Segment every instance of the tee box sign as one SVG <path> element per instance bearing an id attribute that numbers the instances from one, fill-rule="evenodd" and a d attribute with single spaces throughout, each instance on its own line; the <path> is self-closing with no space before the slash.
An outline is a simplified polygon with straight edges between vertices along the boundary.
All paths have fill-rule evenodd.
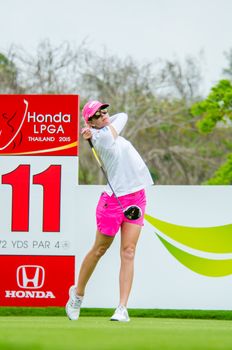
<path id="1" fill-rule="evenodd" d="M 74 283 L 75 269 L 74 249 L 72 243 L 73 232 L 75 225 L 73 212 L 75 187 L 77 183 L 78 136 L 78 118 L 79 100 L 77 95 L 0 95 L 0 206 L 1 210 L 0 231 L 0 277 L 3 282 L 0 287 L 0 305 L 45 306 L 63 306 L 67 299 L 69 286 Z"/>

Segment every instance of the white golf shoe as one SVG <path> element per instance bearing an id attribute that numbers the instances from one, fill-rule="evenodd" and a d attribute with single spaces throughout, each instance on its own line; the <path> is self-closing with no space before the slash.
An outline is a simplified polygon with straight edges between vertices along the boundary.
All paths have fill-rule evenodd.
<path id="1" fill-rule="evenodd" d="M 80 310 L 83 298 L 76 295 L 76 288 L 75 286 L 71 286 L 69 292 L 69 299 L 66 305 L 66 309 L 65 307 L 66 313 L 67 315 L 70 320 L 75 321 L 73 320 L 78 320 L 80 312 Z"/>
<path id="2" fill-rule="evenodd" d="M 122 305 L 119 305 L 115 311 L 113 315 L 110 320 L 113 321 L 125 322 L 129 322 L 130 320 L 126 307 Z"/>

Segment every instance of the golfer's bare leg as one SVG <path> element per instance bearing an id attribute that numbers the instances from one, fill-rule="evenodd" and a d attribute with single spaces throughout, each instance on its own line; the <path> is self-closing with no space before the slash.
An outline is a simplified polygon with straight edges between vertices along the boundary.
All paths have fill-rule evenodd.
<path id="1" fill-rule="evenodd" d="M 129 296 L 132 284 L 134 272 L 134 260 L 136 247 L 141 230 L 141 226 L 124 222 L 121 229 L 121 264 L 119 280 L 120 284 L 120 305 L 126 306 Z"/>
<path id="2" fill-rule="evenodd" d="M 78 279 L 77 288 L 77 293 L 80 297 L 84 295 L 86 285 L 96 266 L 99 260 L 110 246 L 113 241 L 114 237 L 104 235 L 97 231 L 96 234 L 96 238 L 93 246 L 84 259 L 81 266 Z"/>

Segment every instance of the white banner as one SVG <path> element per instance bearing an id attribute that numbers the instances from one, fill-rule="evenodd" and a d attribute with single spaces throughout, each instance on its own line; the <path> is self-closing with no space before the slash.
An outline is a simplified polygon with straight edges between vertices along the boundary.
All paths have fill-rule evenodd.
<path id="1" fill-rule="evenodd" d="M 147 191 L 148 204 L 146 211 L 148 219 L 155 218 L 156 227 L 146 220 L 138 244 L 136 256 L 134 283 L 129 302 L 129 307 L 134 308 L 196 309 L 231 309 L 232 305 L 231 297 L 232 291 L 232 227 L 231 223 L 232 191 L 232 186 L 154 186 Z M 119 232 L 109 250 L 99 263 L 87 287 L 84 307 L 113 307 L 117 305 L 119 296 L 118 277 L 120 262 L 119 256 L 120 234 Z M 95 208 L 103 186 L 79 186 L 76 190 L 76 237 L 74 243 L 77 257 L 76 266 L 78 271 L 82 260 L 93 242 L 95 234 Z M 174 232 L 175 237 L 171 238 Z"/>

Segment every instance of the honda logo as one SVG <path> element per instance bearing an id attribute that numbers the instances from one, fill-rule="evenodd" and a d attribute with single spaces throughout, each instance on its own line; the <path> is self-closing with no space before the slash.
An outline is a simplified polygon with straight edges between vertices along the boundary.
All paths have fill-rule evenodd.
<path id="1" fill-rule="evenodd" d="M 17 280 L 17 283 L 20 288 L 27 289 L 38 289 L 42 287 L 44 283 L 45 275 L 45 271 L 43 267 L 38 265 L 22 265 L 17 268 L 16 276 Z"/>
<path id="2" fill-rule="evenodd" d="M 22 120 L 21 121 L 19 117 L 17 120 L 18 124 L 15 129 L 10 123 L 11 120 L 18 117 L 16 111 L 12 116 L 8 116 L 7 113 L 3 113 L 2 116 L 3 116 L 3 120 L 7 120 L 7 125 L 10 126 L 10 131 L 6 132 L 8 131 L 6 129 L 2 130 L 0 130 L 0 135 L 4 134 L 5 133 L 6 134 L 4 138 L 5 139 L 0 142 L 0 151 L 5 149 L 6 148 L 12 143 L 19 133 L 21 129 L 26 118 L 28 107 L 28 101 L 24 99 L 23 101 L 25 105 L 25 109 L 22 118 Z M 3 145 L 2 143 L 3 141 Z"/>

